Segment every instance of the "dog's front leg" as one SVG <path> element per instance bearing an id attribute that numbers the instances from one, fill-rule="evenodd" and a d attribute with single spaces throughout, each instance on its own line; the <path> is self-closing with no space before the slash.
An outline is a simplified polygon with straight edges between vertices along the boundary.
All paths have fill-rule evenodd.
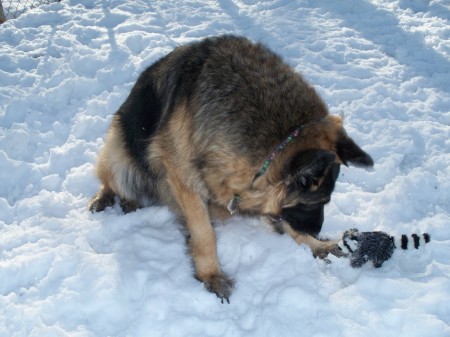
<path id="1" fill-rule="evenodd" d="M 180 208 L 185 221 L 188 234 L 188 242 L 195 269 L 195 277 L 202 282 L 208 290 L 216 294 L 222 301 L 225 300 L 229 303 L 229 299 L 233 286 L 233 282 L 225 273 L 221 271 L 217 256 L 216 240 L 215 233 L 210 220 L 207 206 L 200 196 L 183 183 L 179 176 L 173 173 L 169 175 L 169 184 L 173 194 Z"/>
<path id="2" fill-rule="evenodd" d="M 284 232 L 291 236 L 298 244 L 305 244 L 309 246 L 314 256 L 314 257 L 318 257 L 323 259 L 326 258 L 329 253 L 339 257 L 344 255 L 338 246 L 338 241 L 328 240 L 319 240 L 312 236 L 308 234 L 298 232 L 293 229 L 287 222 L 283 221 L 282 227 Z"/>

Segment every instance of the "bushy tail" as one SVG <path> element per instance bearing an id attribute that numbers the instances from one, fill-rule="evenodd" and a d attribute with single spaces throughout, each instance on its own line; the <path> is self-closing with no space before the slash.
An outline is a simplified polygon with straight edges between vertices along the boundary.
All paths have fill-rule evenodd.
<path id="1" fill-rule="evenodd" d="M 418 235 L 416 234 L 407 235 L 403 234 L 402 236 L 394 237 L 395 248 L 400 249 L 406 250 L 415 248 L 416 249 L 430 242 L 430 235 L 427 233 L 426 233 Z"/>

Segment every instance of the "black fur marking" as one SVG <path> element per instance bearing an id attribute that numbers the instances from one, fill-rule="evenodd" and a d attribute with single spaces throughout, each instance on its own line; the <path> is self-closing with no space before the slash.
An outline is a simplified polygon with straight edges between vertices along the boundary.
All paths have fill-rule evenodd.
<path id="1" fill-rule="evenodd" d="M 311 205 L 324 204 L 328 202 L 334 189 L 336 180 L 340 170 L 340 165 L 334 162 L 335 155 L 331 152 L 320 150 L 307 150 L 299 153 L 286 165 L 285 174 L 288 183 L 286 197 L 284 203 L 288 204 L 297 198 L 300 194 L 304 204 Z M 313 187 L 323 178 L 322 182 L 317 189 Z"/>
<path id="2" fill-rule="evenodd" d="M 414 248 L 417 249 L 418 249 L 420 245 L 420 241 L 419 241 L 420 239 L 418 235 L 417 234 L 413 234 L 411 235 L 414 241 Z"/>
<path id="3" fill-rule="evenodd" d="M 297 205 L 292 207 L 282 209 L 282 218 L 289 223 L 294 230 L 298 232 L 310 234 L 310 235 L 314 236 L 318 235 L 321 230 L 324 219 L 324 205 L 316 205 L 312 208 L 302 204 Z"/>
<path id="4" fill-rule="evenodd" d="M 344 240 L 343 242 L 345 246 L 351 254 L 352 253 L 354 252 L 348 243 L 347 240 Z"/>
<path id="5" fill-rule="evenodd" d="M 127 99 L 122 105 L 117 112 L 120 117 L 119 122 L 125 138 L 125 142 L 134 159 L 148 172 L 148 164 L 146 158 L 146 150 L 153 135 L 157 128 L 167 120 L 169 114 L 173 109 L 175 105 L 183 99 L 190 98 L 195 87 L 202 67 L 210 53 L 209 49 L 212 42 L 206 39 L 204 43 L 192 46 L 190 53 L 194 53 L 198 56 L 197 58 L 181 57 L 176 58 L 176 62 L 170 58 L 171 54 L 161 59 L 149 67 L 141 74 Z M 167 73 L 159 88 L 156 87 L 156 81 L 160 75 L 156 74 L 166 67 L 173 70 Z"/>
<path id="6" fill-rule="evenodd" d="M 308 150 L 298 153 L 287 165 L 285 169 L 289 177 L 285 202 L 288 204 L 297 198 L 301 194 L 305 203 L 298 203 L 297 205 L 283 208 L 281 212 L 282 218 L 289 223 L 295 231 L 312 235 L 317 236 L 321 230 L 324 219 L 324 205 L 330 200 L 330 196 L 333 190 L 340 171 L 340 165 L 334 163 L 335 155 L 330 152 L 319 150 Z M 322 178 L 320 186 L 316 189 L 311 188 Z"/>
<path id="7" fill-rule="evenodd" d="M 145 159 L 145 155 L 149 137 L 151 137 L 156 129 L 162 114 L 162 103 L 161 98 L 157 96 L 156 89 L 153 84 L 153 78 L 151 74 L 153 68 L 159 64 L 159 62 L 154 65 L 143 72 L 136 83 L 127 99 L 119 109 L 117 113 L 120 117 L 119 122 L 125 138 L 125 142 L 133 157 L 144 169 L 148 170 L 148 165 Z"/>
<path id="8" fill-rule="evenodd" d="M 401 238 L 401 249 L 406 250 L 408 247 L 408 239 L 406 235 L 402 235 Z"/>
<path id="9" fill-rule="evenodd" d="M 425 242 L 425 243 L 429 243 L 430 241 L 430 235 L 428 233 L 424 233 L 423 235 Z"/>

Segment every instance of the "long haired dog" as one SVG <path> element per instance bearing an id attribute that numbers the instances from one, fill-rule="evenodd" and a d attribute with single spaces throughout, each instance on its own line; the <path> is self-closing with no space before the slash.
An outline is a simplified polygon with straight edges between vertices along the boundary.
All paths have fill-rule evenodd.
<path id="1" fill-rule="evenodd" d="M 308 244 L 314 255 L 323 257 L 330 253 L 339 254 L 338 242 L 317 240 L 315 236 L 322 227 L 324 205 L 329 202 L 341 165 L 350 163 L 365 167 L 373 166 L 373 160 L 347 134 L 339 117 L 329 115 L 327 107 L 313 88 L 276 55 L 261 44 L 255 44 L 242 37 L 220 36 L 179 47 L 149 67 L 141 74 L 126 100 L 114 116 L 96 167 L 101 186 L 89 207 L 91 211 L 98 212 L 113 204 L 116 194 L 120 199 L 121 206 L 125 213 L 153 203 L 167 205 L 179 215 L 187 230 L 187 241 L 194 264 L 196 278 L 204 283 L 207 289 L 227 302 L 233 287 L 233 281 L 221 270 L 216 251 L 216 240 L 211 220 L 215 218 L 222 219 L 234 213 L 261 217 L 272 223 L 279 232 L 289 234 L 296 242 Z"/>

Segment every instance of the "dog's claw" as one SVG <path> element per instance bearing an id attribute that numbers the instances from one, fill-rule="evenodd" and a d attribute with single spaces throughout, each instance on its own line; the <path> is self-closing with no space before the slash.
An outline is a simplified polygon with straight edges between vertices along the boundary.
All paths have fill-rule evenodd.
<path id="1" fill-rule="evenodd" d="M 221 304 L 225 303 L 224 302 L 224 299 L 229 305 L 230 303 L 230 301 L 228 297 L 220 297 L 217 295 L 220 299 L 221 300 Z"/>

